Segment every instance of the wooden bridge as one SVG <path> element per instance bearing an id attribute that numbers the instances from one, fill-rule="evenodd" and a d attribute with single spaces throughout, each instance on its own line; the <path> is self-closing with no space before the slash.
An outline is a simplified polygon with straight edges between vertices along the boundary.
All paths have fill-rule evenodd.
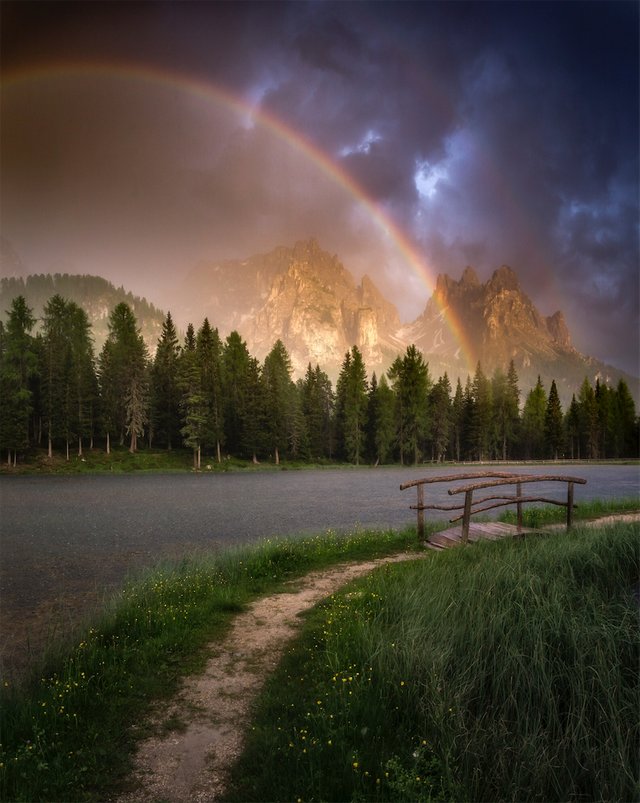
<path id="1" fill-rule="evenodd" d="M 417 511 L 417 528 L 419 537 L 427 547 L 437 550 L 480 540 L 493 540 L 541 531 L 522 527 L 523 504 L 540 502 L 567 507 L 566 523 L 567 529 L 572 526 L 574 503 L 574 484 L 587 484 L 585 479 L 567 476 L 518 474 L 503 472 L 473 472 L 433 477 L 415 480 L 400 485 L 400 491 L 412 487 L 417 487 L 417 504 L 409 507 Z M 451 496 L 464 493 L 464 503 L 450 505 L 425 504 L 425 485 L 445 482 L 450 484 L 468 480 L 477 480 L 473 483 L 449 488 L 447 493 Z M 424 510 L 464 511 L 450 520 L 451 524 L 461 521 L 463 524 L 432 534 L 425 542 L 424 529 Z M 539 496 L 523 495 L 522 485 L 541 482 L 562 482 L 567 484 L 566 498 L 562 499 Z M 471 517 L 475 514 L 508 505 L 516 505 L 517 525 L 498 522 L 472 522 Z M 515 493 L 500 492 L 474 499 L 474 490 L 497 489 L 502 486 L 515 486 Z"/>

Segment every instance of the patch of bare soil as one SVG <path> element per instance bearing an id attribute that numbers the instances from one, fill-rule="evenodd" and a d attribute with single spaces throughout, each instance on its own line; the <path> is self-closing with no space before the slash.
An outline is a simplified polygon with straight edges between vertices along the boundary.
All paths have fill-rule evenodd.
<path id="1" fill-rule="evenodd" d="M 241 753 L 244 733 L 249 725 L 250 707 L 269 673 L 276 667 L 285 648 L 295 635 L 301 623 L 299 615 L 336 591 L 339 587 L 385 563 L 420 558 L 413 552 L 310 574 L 290 584 L 292 589 L 257 601 L 235 619 L 228 637 L 216 647 L 202 674 L 186 678 L 176 698 L 154 713 L 149 724 L 155 735 L 140 743 L 130 784 L 132 790 L 119 798 L 119 803 L 139 803 L 143 801 L 208 802 L 222 799 L 230 767 Z"/>

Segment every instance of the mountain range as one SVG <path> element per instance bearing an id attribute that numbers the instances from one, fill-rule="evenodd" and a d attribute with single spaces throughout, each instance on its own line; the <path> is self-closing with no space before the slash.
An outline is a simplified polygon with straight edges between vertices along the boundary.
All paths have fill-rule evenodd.
<path id="1" fill-rule="evenodd" d="M 438 275 L 435 289 L 422 314 L 413 322 L 402 325 L 397 308 L 384 297 L 367 274 L 358 284 L 336 255 L 325 252 L 313 238 L 242 260 L 198 263 L 176 293 L 176 309 L 195 322 L 206 316 L 223 333 L 237 328 L 257 357 L 263 359 L 278 338 L 288 347 L 295 373 L 301 376 L 309 363 L 318 364 L 335 380 L 346 351 L 354 344 L 361 350 L 369 373 L 384 373 L 395 357 L 413 343 L 422 351 L 434 378 L 447 372 L 453 384 L 459 377 L 463 383 L 479 361 L 488 375 L 498 368 L 506 370 L 513 359 L 523 389 L 533 387 L 539 374 L 547 388 L 555 378 L 561 398 L 567 402 L 586 377 L 615 384 L 623 376 L 637 398 L 639 381 L 620 370 L 578 352 L 572 345 L 570 334 L 561 310 L 545 318 L 522 290 L 516 273 L 508 266 L 499 267 L 484 284 L 469 266 L 458 281 L 445 274 Z"/>
<path id="2" fill-rule="evenodd" d="M 397 308 L 385 298 L 368 275 L 357 282 L 337 256 L 324 251 L 313 238 L 241 260 L 198 263 L 172 294 L 170 308 L 175 321 L 184 332 L 189 321 L 198 329 L 205 315 L 224 337 L 235 328 L 247 342 L 250 352 L 262 361 L 278 338 L 283 341 L 290 355 L 295 376 L 301 376 L 309 364 L 319 364 L 335 382 L 346 351 L 356 344 L 362 353 L 369 375 L 386 371 L 396 356 L 413 343 L 421 350 L 435 379 L 447 372 L 453 385 L 474 372 L 478 360 L 487 375 L 514 362 L 523 391 L 533 386 L 539 374 L 547 388 L 555 378 L 561 399 L 566 404 L 585 378 L 613 383 L 624 377 L 635 399 L 639 399 L 639 379 L 576 351 L 561 310 L 545 318 L 521 289 L 516 273 L 506 265 L 498 268 L 487 282 L 481 282 L 473 269 L 467 266 L 459 281 L 441 273 L 422 314 L 413 322 L 402 324 Z M 97 351 L 106 338 L 108 313 L 120 300 L 131 304 L 150 351 L 154 351 L 164 316 L 160 309 L 99 277 L 58 274 L 16 276 L 3 278 L 0 285 L 0 314 L 7 310 L 13 297 L 22 293 L 38 318 L 45 302 L 56 292 L 84 306 L 92 322 Z M 20 265 L 19 258 L 13 252 L 5 264 Z"/>

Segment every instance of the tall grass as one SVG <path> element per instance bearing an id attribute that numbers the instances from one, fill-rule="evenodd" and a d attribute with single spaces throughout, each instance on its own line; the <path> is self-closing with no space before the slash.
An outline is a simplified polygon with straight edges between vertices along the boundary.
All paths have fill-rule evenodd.
<path id="1" fill-rule="evenodd" d="M 628 524 L 597 530 L 577 529 L 573 532 L 483 544 L 433 555 L 423 560 L 385 568 L 336 595 L 318 609 L 261 698 L 246 752 L 235 770 L 231 800 L 623 800 L 639 800 L 640 772 L 638 603 L 631 592 L 640 572 L 638 525 Z"/>
<path id="2" fill-rule="evenodd" d="M 266 540 L 257 545 L 182 561 L 179 565 L 160 567 L 125 587 L 102 617 L 84 632 L 52 651 L 39 672 L 16 689 L 6 683 L 1 690 L 2 732 L 0 751 L 0 800 L 102 800 L 112 785 L 129 768 L 134 736 L 129 726 L 140 719 L 152 700 L 173 693 L 179 677 L 205 662 L 204 645 L 223 634 L 232 616 L 254 597 L 312 569 L 345 560 L 372 557 L 398 551 L 416 542 L 415 530 L 400 533 L 361 531 L 344 536 L 333 533 L 296 540 Z"/>
<path id="3" fill-rule="evenodd" d="M 636 512 L 640 510 L 640 497 L 632 498 L 601 500 L 591 500 L 579 503 L 574 510 L 573 517 L 575 522 L 587 520 L 610 515 L 615 513 Z M 549 524 L 566 522 L 566 508 L 556 505 L 529 505 L 523 508 L 523 523 L 524 527 L 541 528 Z M 508 510 L 499 515 L 499 520 L 513 524 L 517 522 L 516 510 Z"/>

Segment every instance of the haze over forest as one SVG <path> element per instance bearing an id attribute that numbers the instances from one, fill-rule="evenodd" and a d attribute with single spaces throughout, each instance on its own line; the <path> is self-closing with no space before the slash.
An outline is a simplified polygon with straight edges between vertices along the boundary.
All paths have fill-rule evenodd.
<path id="1" fill-rule="evenodd" d="M 115 3 L 2 3 L 2 236 L 20 260 L 11 266 L 24 274 L 58 272 L 99 275 L 174 313 L 175 289 L 200 261 L 241 259 L 313 236 L 360 280 L 367 273 L 408 323 L 422 313 L 440 272 L 458 278 L 470 264 L 484 283 L 503 263 L 514 267 L 524 291 L 545 317 L 562 309 L 576 349 L 638 376 L 638 255 L 638 5 L 624 2 L 527 3 Z"/>

